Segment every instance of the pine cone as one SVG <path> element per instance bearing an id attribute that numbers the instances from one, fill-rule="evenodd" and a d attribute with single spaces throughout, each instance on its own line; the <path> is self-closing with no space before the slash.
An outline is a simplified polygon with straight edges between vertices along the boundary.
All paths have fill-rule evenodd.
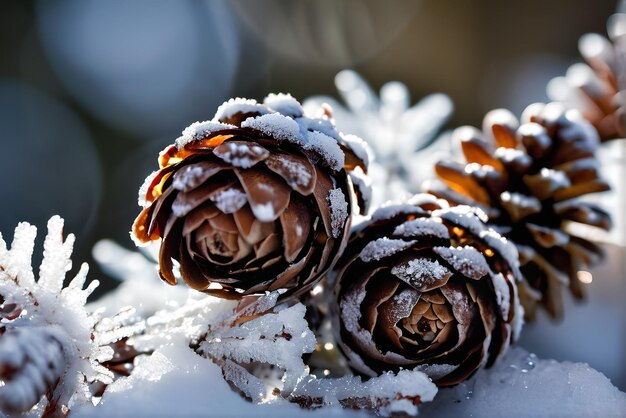
<path id="1" fill-rule="evenodd" d="M 579 42 L 579 50 L 586 62 L 572 65 L 568 70 L 566 76 L 555 79 L 549 84 L 548 93 L 555 100 L 563 101 L 576 108 L 597 128 L 602 141 L 626 136 L 626 33 L 623 28 L 626 24 L 626 14 L 616 14 L 609 19 L 608 29 L 610 40 L 599 34 L 592 33 L 584 35 Z"/>
<path id="2" fill-rule="evenodd" d="M 576 275 L 579 268 L 591 264 L 600 258 L 602 252 L 595 244 L 571 233 L 572 222 L 608 229 L 611 224 L 610 217 L 605 211 L 593 204 L 577 199 L 587 194 L 608 190 L 608 184 L 600 178 L 598 161 L 593 156 L 599 142 L 596 130 L 574 110 L 565 111 L 560 103 L 530 105 L 523 113 L 520 126 L 515 116 L 505 110 L 493 110 L 484 119 L 482 132 L 470 127 L 458 128 L 453 135 L 461 144 L 467 163 L 441 162 L 436 165 L 436 173 L 444 183 L 437 181 L 425 183 L 426 190 L 454 204 L 475 205 L 487 213 L 490 225 L 516 244 L 520 253 L 521 269 L 525 282 L 520 285 L 520 297 L 529 320 L 533 318 L 539 301 L 554 318 L 562 315 L 561 286 L 568 286 L 577 298 L 583 297 L 583 290 Z"/>
<path id="3" fill-rule="evenodd" d="M 418 195 L 408 204 L 385 207 L 376 211 L 370 220 L 358 226 L 351 236 L 347 248 L 329 277 L 332 298 L 330 302 L 337 340 L 351 367 L 364 375 L 374 376 L 383 372 L 417 368 L 424 371 L 441 387 L 454 385 L 468 378 L 482 366 L 490 367 L 519 334 L 523 317 L 515 282 L 521 280 L 516 248 L 481 221 L 482 213 L 466 206 L 448 208 L 446 203 L 429 195 Z"/>
<path id="4" fill-rule="evenodd" d="M 172 259 L 180 263 L 180 275 L 190 287 L 221 297 L 232 298 L 283 288 L 288 289 L 283 298 L 305 292 L 331 267 L 347 239 L 355 195 L 361 202 L 361 209 L 365 210 L 364 196 L 368 194 L 365 190 L 353 189 L 353 182 L 362 186 L 366 168 L 364 148 L 357 138 L 339 134 L 327 115 L 317 118 L 304 117 L 301 105 L 291 95 L 269 95 L 262 105 L 253 100 L 234 99 L 221 106 L 212 121 L 194 123 L 171 145 L 162 152 L 159 159 L 160 169 L 148 178 L 140 193 L 144 208 L 133 225 L 133 233 L 140 243 L 162 239 L 159 257 L 160 275 L 167 283 L 176 284 Z"/>

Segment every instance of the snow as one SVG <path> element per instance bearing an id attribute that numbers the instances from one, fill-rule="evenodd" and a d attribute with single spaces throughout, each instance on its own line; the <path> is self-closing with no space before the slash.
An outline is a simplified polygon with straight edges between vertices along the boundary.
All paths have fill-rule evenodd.
<path id="1" fill-rule="evenodd" d="M 359 137 L 355 135 L 349 134 L 342 134 L 341 137 L 344 143 L 347 144 L 357 157 L 364 162 L 365 166 L 369 166 L 370 162 L 373 158 L 373 152 L 371 148 L 366 141 Z"/>
<path id="2" fill-rule="evenodd" d="M 253 145 L 249 143 L 225 142 L 213 150 L 214 154 L 226 162 L 236 167 L 246 168 L 250 168 L 260 161 L 265 160 L 269 155 L 269 151 L 258 145 Z"/>
<path id="3" fill-rule="evenodd" d="M 506 280 L 502 274 L 500 273 L 491 276 L 492 281 L 496 295 L 496 300 L 497 304 L 500 308 L 502 317 L 506 319 L 509 315 L 511 301 L 510 298 L 510 291 L 509 286 Z"/>
<path id="4" fill-rule="evenodd" d="M 276 219 L 276 216 L 272 202 L 268 202 L 264 204 L 259 204 L 251 205 L 251 208 L 255 216 L 259 221 L 264 222 L 271 222 Z"/>
<path id="5" fill-rule="evenodd" d="M 475 247 L 466 246 L 464 247 L 434 247 L 433 251 L 442 257 L 446 261 L 456 270 L 468 277 L 476 280 L 482 278 L 490 272 L 489 266 L 485 258 Z"/>
<path id="6" fill-rule="evenodd" d="M 345 161 L 345 156 L 337 142 L 337 140 L 323 133 L 316 131 L 308 132 L 307 140 L 304 146 L 305 149 L 314 151 L 315 152 L 322 157 L 326 165 L 335 171 L 339 171 L 343 168 Z"/>
<path id="7" fill-rule="evenodd" d="M 357 166 L 357 167 L 353 170 L 348 173 L 353 184 L 358 192 L 360 192 L 363 203 L 365 207 L 361 208 L 361 212 L 367 214 L 371 206 L 373 189 L 372 188 L 372 181 L 371 177 L 365 174 L 361 168 Z"/>
<path id="8" fill-rule="evenodd" d="M 217 208 L 224 213 L 228 214 L 236 212 L 244 206 L 247 202 L 247 198 L 245 193 L 238 189 L 234 188 L 227 188 L 229 189 L 222 190 L 212 195 L 210 199 L 212 200 Z"/>
<path id="9" fill-rule="evenodd" d="M 505 356 L 499 360 L 492 369 L 481 370 L 471 379 L 453 388 L 440 390 L 435 401 L 422 407 L 422 415 L 435 418 L 457 416 L 486 418 L 507 417 L 517 418 L 546 417 L 557 418 L 622 417 L 626 408 L 626 394 L 615 388 L 607 378 L 584 363 L 558 362 L 554 360 L 542 360 L 518 347 L 509 350 Z"/>
<path id="10" fill-rule="evenodd" d="M 264 417 L 288 418 L 313 416 L 364 417 L 370 414 L 345 411 L 335 408 L 307 411 L 279 399 L 269 403 L 259 405 L 247 401 L 232 390 L 222 376 L 222 370 L 219 366 L 195 353 L 184 339 L 175 339 L 167 345 L 159 349 L 155 353 L 138 364 L 131 377 L 118 380 L 106 391 L 100 403 L 94 407 L 87 405 L 72 410 L 72 417 L 84 418 L 144 416 L 157 417 L 213 417 L 217 418 Z"/>
<path id="11" fill-rule="evenodd" d="M 448 228 L 436 219 L 428 218 L 418 218 L 413 220 L 407 221 L 397 226 L 394 231 L 393 235 L 406 238 L 412 238 L 420 236 L 432 236 L 445 239 L 450 238 Z"/>
<path id="12" fill-rule="evenodd" d="M 383 237 L 370 242 L 364 247 L 360 254 L 360 259 L 365 262 L 377 261 L 402 251 L 414 245 L 417 241 L 407 241 L 395 239 L 390 239 L 386 237 Z"/>
<path id="13" fill-rule="evenodd" d="M 425 291 L 430 288 L 438 282 L 448 277 L 452 274 L 447 268 L 443 266 L 437 261 L 433 261 L 426 259 L 419 258 L 410 260 L 406 263 L 394 266 L 391 270 L 391 273 L 406 283 L 412 286 L 418 290 Z"/>
<path id="14" fill-rule="evenodd" d="M 242 122 L 241 127 L 246 128 L 254 129 L 277 140 L 286 140 L 298 144 L 303 145 L 304 141 L 301 135 L 298 123 L 293 119 L 278 113 L 270 113 L 255 117 L 251 117 Z"/>
<path id="15" fill-rule="evenodd" d="M 286 116 L 297 118 L 302 117 L 304 111 L 301 104 L 294 98 L 289 94 L 280 93 L 276 94 L 272 93 L 264 98 L 264 104 L 270 108 Z"/>
<path id="16" fill-rule="evenodd" d="M 236 97 L 238 98 L 232 98 L 218 107 L 218 108 L 212 121 L 217 121 L 227 119 L 239 113 L 257 113 L 261 115 L 269 113 L 270 110 L 265 105 L 259 104 L 256 100 Z"/>
<path id="17" fill-rule="evenodd" d="M 515 245 L 492 229 L 480 231 L 479 237 L 485 241 L 487 245 L 495 250 L 507 263 L 512 269 L 516 270 L 519 266 L 519 254 Z"/>
<path id="18" fill-rule="evenodd" d="M 142 207 L 146 207 L 148 203 L 146 197 L 148 190 L 150 186 L 156 177 L 159 173 L 159 171 L 154 171 L 149 175 L 147 176 L 140 188 L 138 192 L 138 204 Z"/>
<path id="19" fill-rule="evenodd" d="M 200 121 L 193 123 L 183 130 L 181 136 L 175 140 L 175 145 L 179 150 L 191 142 L 205 138 L 215 133 L 223 130 L 236 128 L 236 126 L 228 124 L 212 121 L 205 121 L 199 122 Z"/>
<path id="20" fill-rule="evenodd" d="M 334 238 L 338 238 L 344 230 L 346 221 L 348 217 L 348 203 L 344 194 L 340 189 L 336 188 L 329 191 L 328 196 L 328 200 L 330 208 L 331 221 L 332 235 Z"/>
<path id="21" fill-rule="evenodd" d="M 434 211 L 432 216 L 437 216 L 467 230 L 472 234 L 476 236 L 480 236 L 481 232 L 487 228 L 484 223 L 486 220 L 486 215 L 479 208 L 461 205 L 453 207 Z"/>
<path id="22" fill-rule="evenodd" d="M 371 217 L 372 221 L 385 220 L 390 219 L 396 216 L 401 214 L 405 214 L 409 215 L 414 214 L 421 215 L 425 213 L 424 210 L 411 204 L 389 204 L 379 208 L 373 213 Z"/>

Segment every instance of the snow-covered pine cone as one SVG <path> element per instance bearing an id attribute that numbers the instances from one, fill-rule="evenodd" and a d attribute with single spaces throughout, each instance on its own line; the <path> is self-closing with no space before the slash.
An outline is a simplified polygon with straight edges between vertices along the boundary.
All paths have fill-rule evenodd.
<path id="1" fill-rule="evenodd" d="M 572 222 L 608 229 L 611 224 L 610 216 L 598 206 L 578 199 L 586 194 L 608 190 L 609 186 L 599 175 L 599 163 L 593 155 L 600 141 L 594 127 L 575 110 L 565 110 L 561 104 L 553 102 L 548 104 L 535 104 L 526 108 L 521 117 L 521 125 L 511 113 L 505 110 L 495 110 L 487 114 L 483 122 L 483 132 L 469 126 L 456 129 L 454 136 L 461 144 L 466 163 L 443 161 L 437 164 L 435 170 L 440 179 L 425 184 L 425 190 L 454 204 L 474 205 L 481 208 L 489 217 L 489 224 L 517 245 L 520 254 L 521 270 L 525 280 L 520 286 L 520 297 L 528 318 L 533 319 L 539 302 L 554 317 L 561 317 L 563 309 L 561 287 L 568 286 L 577 298 L 583 297 L 583 289 L 577 277 L 578 269 L 598 261 L 602 253 L 599 247 L 586 239 L 572 234 L 570 228 Z"/>
<path id="2" fill-rule="evenodd" d="M 417 195 L 409 203 L 384 207 L 374 212 L 371 219 L 355 228 L 344 253 L 329 276 L 328 282 L 333 325 L 338 344 L 353 369 L 365 375 L 375 376 L 383 372 L 417 368 L 429 374 L 439 387 L 455 385 L 468 378 L 482 366 L 491 366 L 520 333 L 523 315 L 517 292 L 516 282 L 521 280 L 517 251 L 514 245 L 503 238 L 480 219 L 484 214 L 467 206 L 449 208 L 446 202 L 429 195 Z"/>
<path id="3" fill-rule="evenodd" d="M 363 212 L 368 194 L 365 175 L 367 155 L 361 140 L 352 136 L 344 136 L 336 130 L 327 113 L 318 118 L 304 117 L 301 105 L 289 95 L 271 94 L 261 104 L 253 100 L 233 99 L 223 104 L 211 121 L 194 123 L 183 131 L 182 136 L 160 154 L 159 169 L 148 178 L 140 192 L 140 202 L 144 207 L 133 225 L 133 234 L 139 243 L 162 239 L 159 257 L 160 276 L 168 283 L 176 284 L 173 261 L 179 262 L 182 279 L 191 287 L 220 297 L 233 298 L 278 289 L 288 289 L 283 298 L 305 292 L 333 265 L 346 241 L 356 197 Z"/>
<path id="4" fill-rule="evenodd" d="M 602 141 L 618 138 L 623 138 L 626 134 L 626 30 L 626 14 L 615 14 L 609 20 L 608 27 L 609 39 L 599 34 L 591 33 L 584 35 L 579 42 L 579 50 L 586 63 L 578 63 L 571 66 L 564 77 L 559 77 L 551 81 L 548 87 L 548 92 L 552 99 L 562 101 L 579 110 L 597 129 Z"/>

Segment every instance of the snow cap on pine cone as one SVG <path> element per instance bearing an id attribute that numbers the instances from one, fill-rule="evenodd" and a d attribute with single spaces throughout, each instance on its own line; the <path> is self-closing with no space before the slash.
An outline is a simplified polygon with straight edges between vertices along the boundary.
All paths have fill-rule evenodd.
<path id="1" fill-rule="evenodd" d="M 440 386 L 455 385 L 473 375 L 480 367 L 491 366 L 517 337 L 521 329 L 523 312 L 518 299 L 516 282 L 521 280 L 517 251 L 511 243 L 486 226 L 482 219 L 485 214 L 466 206 L 449 208 L 446 202 L 429 195 L 417 195 L 407 204 L 385 206 L 377 210 L 370 219 L 357 227 L 351 236 L 347 247 L 328 280 L 333 326 L 340 347 L 345 354 L 351 367 L 358 372 L 370 376 L 375 376 L 383 372 L 404 369 L 423 370 Z"/>
<path id="2" fill-rule="evenodd" d="M 232 99 L 220 106 L 212 121 L 197 122 L 185 129 L 174 145 L 167 147 L 159 157 L 159 170 L 149 176 L 140 192 L 140 202 L 144 207 L 133 225 L 133 235 L 140 244 L 162 239 L 159 257 L 160 275 L 167 283 L 176 284 L 173 261 L 179 262 L 182 279 L 191 287 L 221 297 L 233 298 L 285 288 L 284 298 L 305 292 L 331 267 L 346 241 L 356 200 L 364 213 L 368 198 L 367 155 L 361 139 L 340 134 L 331 122 L 327 110 L 316 117 L 306 117 L 301 106 L 290 94 L 271 94 L 261 103 L 246 99 Z"/>
<path id="3" fill-rule="evenodd" d="M 578 270 L 597 261 L 602 253 L 601 249 L 589 239 L 575 235 L 571 229 L 573 222 L 605 229 L 611 228 L 611 219 L 607 212 L 597 205 L 581 200 L 587 194 L 609 190 L 609 186 L 599 173 L 599 161 L 593 156 L 599 144 L 598 135 L 594 127 L 574 109 L 566 110 L 561 103 L 553 102 L 548 104 L 537 103 L 526 107 L 520 121 L 506 109 L 493 110 L 484 117 L 482 132 L 472 127 L 458 128 L 453 135 L 461 145 L 466 162 L 444 161 L 437 163 L 435 170 L 440 179 L 425 183 L 425 190 L 454 204 L 472 205 L 481 208 L 488 216 L 488 223 L 516 245 L 520 254 L 521 270 L 525 280 L 520 286 L 520 297 L 528 318 L 533 319 L 538 306 L 543 306 L 552 317 L 561 317 L 563 308 L 561 287 L 568 287 L 575 297 L 583 297 L 583 288 L 577 277 Z"/>

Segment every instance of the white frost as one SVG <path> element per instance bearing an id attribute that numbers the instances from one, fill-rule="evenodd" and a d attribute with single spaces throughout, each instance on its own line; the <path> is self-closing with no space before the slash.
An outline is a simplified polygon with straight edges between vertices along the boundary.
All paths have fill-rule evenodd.
<path id="1" fill-rule="evenodd" d="M 348 215 L 348 204 L 345 196 L 341 189 L 336 188 L 329 191 L 328 196 L 328 200 L 330 208 L 332 235 L 334 238 L 338 238 L 343 232 Z"/>
<path id="2" fill-rule="evenodd" d="M 370 242 L 364 247 L 360 254 L 361 260 L 365 262 L 377 261 L 381 259 L 392 255 L 402 251 L 412 246 L 417 241 L 407 241 L 395 239 L 390 239 L 386 237 L 383 237 Z"/>

